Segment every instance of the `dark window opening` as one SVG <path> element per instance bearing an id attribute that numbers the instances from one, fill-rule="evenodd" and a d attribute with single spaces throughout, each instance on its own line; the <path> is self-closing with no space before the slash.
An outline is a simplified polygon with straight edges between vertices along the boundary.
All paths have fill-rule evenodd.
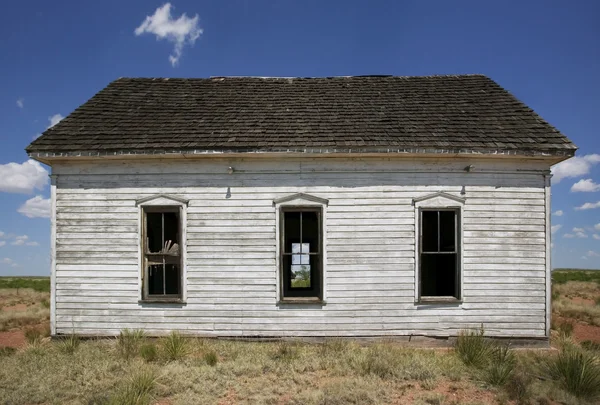
<path id="1" fill-rule="evenodd" d="M 179 209 L 167 207 L 149 207 L 144 209 L 144 238 L 143 242 L 144 258 L 144 298 L 181 298 L 182 277 L 181 270 L 181 226 Z"/>
<path id="2" fill-rule="evenodd" d="M 321 297 L 321 270 L 322 266 L 321 237 L 321 208 L 294 208 L 284 207 L 281 213 L 281 258 L 283 290 L 283 297 Z"/>
<path id="3" fill-rule="evenodd" d="M 420 265 L 420 297 L 453 297 L 459 300 L 459 248 L 458 244 L 459 218 L 457 210 L 421 210 Z"/>

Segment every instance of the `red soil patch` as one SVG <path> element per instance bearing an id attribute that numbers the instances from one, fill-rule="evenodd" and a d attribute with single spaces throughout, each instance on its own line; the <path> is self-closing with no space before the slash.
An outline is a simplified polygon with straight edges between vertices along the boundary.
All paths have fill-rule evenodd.
<path id="1" fill-rule="evenodd" d="M 580 297 L 573 297 L 569 299 L 574 303 L 582 305 L 590 306 L 594 306 L 595 305 L 595 301 L 594 300 Z"/>
<path id="2" fill-rule="evenodd" d="M 587 340 L 595 342 L 600 344 L 600 327 L 586 324 L 582 323 L 576 323 L 574 326 L 573 335 L 576 341 L 582 342 Z"/>
<path id="3" fill-rule="evenodd" d="M 399 405 L 413 403 L 420 398 L 422 401 L 424 397 L 432 396 L 437 394 L 445 398 L 442 403 L 450 402 L 451 403 L 469 403 L 496 404 L 496 394 L 487 390 L 477 388 L 465 382 L 438 381 L 436 387 L 430 390 L 425 389 L 417 383 L 406 383 L 401 390 L 399 397 L 391 403 Z M 509 400 L 508 404 L 514 403 Z"/>
<path id="4" fill-rule="evenodd" d="M 20 303 L 22 304 L 18 304 L 10 306 L 2 307 L 2 310 L 5 311 L 14 311 L 18 312 L 27 310 L 28 307 L 30 307 L 26 304 Z"/>
<path id="5" fill-rule="evenodd" d="M 7 347 L 20 348 L 26 346 L 26 340 L 23 331 L 19 330 L 15 330 L 17 331 L 0 332 L 0 347 Z"/>

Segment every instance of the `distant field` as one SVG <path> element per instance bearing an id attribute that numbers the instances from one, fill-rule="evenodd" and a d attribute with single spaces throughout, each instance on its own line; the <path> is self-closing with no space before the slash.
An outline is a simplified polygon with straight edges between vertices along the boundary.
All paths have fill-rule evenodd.
<path id="1" fill-rule="evenodd" d="M 595 282 L 600 283 L 600 270 L 573 269 L 559 268 L 552 271 L 552 279 L 555 284 L 563 284 L 569 281 Z"/>
<path id="2" fill-rule="evenodd" d="M 29 288 L 39 292 L 50 292 L 50 277 L 0 277 L 0 289 L 14 289 Z"/>

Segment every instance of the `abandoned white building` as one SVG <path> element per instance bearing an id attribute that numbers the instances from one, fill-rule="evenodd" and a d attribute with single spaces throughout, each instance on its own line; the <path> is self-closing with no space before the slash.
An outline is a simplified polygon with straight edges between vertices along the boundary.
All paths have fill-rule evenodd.
<path id="1" fill-rule="evenodd" d="M 157 335 L 173 330 L 201 336 L 454 336 L 462 329 L 483 325 L 489 336 L 547 339 L 550 326 L 550 166 L 574 155 L 576 148 L 571 141 L 489 78 L 479 75 L 418 77 L 387 77 L 150 79 L 124 78 L 114 81 L 27 147 L 29 157 L 52 166 L 51 334 L 114 335 L 126 327 Z"/>

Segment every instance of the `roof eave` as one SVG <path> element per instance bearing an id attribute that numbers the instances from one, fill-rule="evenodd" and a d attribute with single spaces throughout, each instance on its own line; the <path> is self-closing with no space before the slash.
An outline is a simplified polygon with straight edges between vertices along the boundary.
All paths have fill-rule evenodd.
<path id="1" fill-rule="evenodd" d="M 49 165 L 54 160 L 77 159 L 148 157 L 207 156 L 239 156 L 298 155 L 381 155 L 418 155 L 483 157 L 484 156 L 519 157 L 545 158 L 554 160 L 558 163 L 573 156 L 577 149 L 573 144 L 571 148 L 543 150 L 485 149 L 453 148 L 408 148 L 378 147 L 320 148 L 316 147 L 308 148 L 286 148 L 254 149 L 250 150 L 230 149 L 208 150 L 204 149 L 142 150 L 104 150 L 54 152 L 28 151 L 28 157 Z"/>

